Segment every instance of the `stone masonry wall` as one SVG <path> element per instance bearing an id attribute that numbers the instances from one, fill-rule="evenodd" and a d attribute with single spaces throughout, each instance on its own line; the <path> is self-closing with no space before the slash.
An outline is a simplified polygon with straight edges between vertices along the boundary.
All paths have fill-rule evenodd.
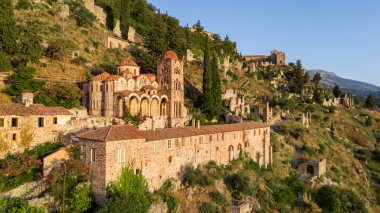
<path id="1" fill-rule="evenodd" d="M 86 146 L 86 162 L 89 162 L 89 150 L 91 147 L 96 149 L 96 163 L 89 163 L 94 190 L 98 202 L 102 203 L 105 198 L 105 189 L 106 185 L 117 178 L 125 165 L 133 165 L 134 169 L 142 172 L 147 181 L 150 190 L 155 190 L 162 186 L 163 182 L 169 178 L 180 179 L 182 170 L 186 165 L 190 164 L 195 166 L 213 161 L 219 164 L 226 164 L 231 160 L 238 157 L 240 150 L 247 152 L 252 158 L 261 165 L 266 165 L 272 162 L 272 157 L 269 134 L 270 128 L 253 129 L 248 131 L 238 131 L 221 134 L 215 134 L 171 139 L 145 142 L 145 139 L 139 139 L 123 141 L 103 142 L 89 142 L 83 141 L 79 143 Z M 125 162 L 118 162 L 118 149 L 125 153 Z"/>

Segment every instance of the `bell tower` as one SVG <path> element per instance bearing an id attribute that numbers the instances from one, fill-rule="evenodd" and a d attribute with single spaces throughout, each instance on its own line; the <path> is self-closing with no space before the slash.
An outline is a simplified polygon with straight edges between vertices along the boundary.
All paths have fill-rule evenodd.
<path id="1" fill-rule="evenodd" d="M 168 123 L 170 128 L 177 127 L 183 127 L 187 117 L 187 113 L 186 109 L 184 105 L 184 88 L 183 65 L 183 61 L 179 60 L 177 54 L 173 51 L 167 51 L 159 62 L 158 64 L 157 71 L 158 72 L 157 77 L 159 85 L 159 89 L 164 93 L 168 95 L 168 105 L 167 109 Z"/>

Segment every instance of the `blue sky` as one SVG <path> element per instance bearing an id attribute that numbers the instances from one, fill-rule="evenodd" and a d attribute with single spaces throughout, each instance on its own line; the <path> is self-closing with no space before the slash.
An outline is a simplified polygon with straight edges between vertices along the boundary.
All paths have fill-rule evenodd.
<path id="1" fill-rule="evenodd" d="M 223 37 L 228 34 L 230 39 L 238 43 L 238 50 L 243 54 L 268 54 L 273 48 L 287 52 L 287 62 L 301 59 L 306 69 L 322 69 L 334 72 L 342 77 L 363 81 L 380 86 L 380 0 L 251 0 L 147 0 L 163 12 L 167 12 L 180 20 L 180 24 L 184 26 L 188 23 L 191 27 L 199 19 L 207 31 L 218 33 Z"/>

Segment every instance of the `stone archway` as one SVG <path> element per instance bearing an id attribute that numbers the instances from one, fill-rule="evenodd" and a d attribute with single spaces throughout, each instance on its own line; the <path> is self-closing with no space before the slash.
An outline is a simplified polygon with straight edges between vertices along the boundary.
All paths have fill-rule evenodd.
<path id="1" fill-rule="evenodd" d="M 307 175 L 312 176 L 314 176 L 315 170 L 313 166 L 311 165 L 307 165 L 306 169 Z"/>
<path id="2" fill-rule="evenodd" d="M 121 96 L 117 96 L 119 97 L 116 97 L 115 103 L 114 114 L 115 117 L 119 118 L 123 117 L 124 113 L 124 102 L 122 97 Z"/>
<path id="3" fill-rule="evenodd" d="M 234 158 L 234 148 L 231 144 L 228 149 L 229 155 L 229 161 L 232 161 Z"/>
<path id="4" fill-rule="evenodd" d="M 153 117 L 160 116 L 159 107 L 159 103 L 158 99 L 154 98 L 153 99 L 151 103 L 151 116 Z"/>
<path id="5" fill-rule="evenodd" d="M 145 98 L 142 98 L 140 106 L 141 116 L 144 117 L 148 117 L 149 115 L 149 102 L 148 98 L 144 97 Z"/>
<path id="6" fill-rule="evenodd" d="M 129 100 L 129 110 L 131 115 L 134 116 L 138 115 L 139 111 L 139 107 L 138 100 L 136 97 L 131 97 Z"/>

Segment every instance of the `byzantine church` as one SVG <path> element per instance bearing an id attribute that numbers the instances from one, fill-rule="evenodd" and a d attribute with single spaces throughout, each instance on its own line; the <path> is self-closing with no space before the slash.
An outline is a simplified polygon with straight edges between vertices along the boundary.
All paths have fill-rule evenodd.
<path id="1" fill-rule="evenodd" d="M 106 72 L 93 77 L 82 85 L 83 94 L 82 103 L 88 110 L 89 115 L 113 118 L 123 118 L 128 111 L 131 116 L 141 116 L 142 124 L 138 127 L 145 130 L 178 127 L 183 127 L 186 121 L 188 121 L 187 110 L 184 105 L 184 90 L 183 61 L 179 60 L 177 54 L 173 51 L 167 51 L 159 61 L 157 65 L 157 75 L 150 73 L 144 74 L 140 74 L 140 68 L 132 58 L 124 58 L 116 67 L 117 75 L 112 75 Z"/>

